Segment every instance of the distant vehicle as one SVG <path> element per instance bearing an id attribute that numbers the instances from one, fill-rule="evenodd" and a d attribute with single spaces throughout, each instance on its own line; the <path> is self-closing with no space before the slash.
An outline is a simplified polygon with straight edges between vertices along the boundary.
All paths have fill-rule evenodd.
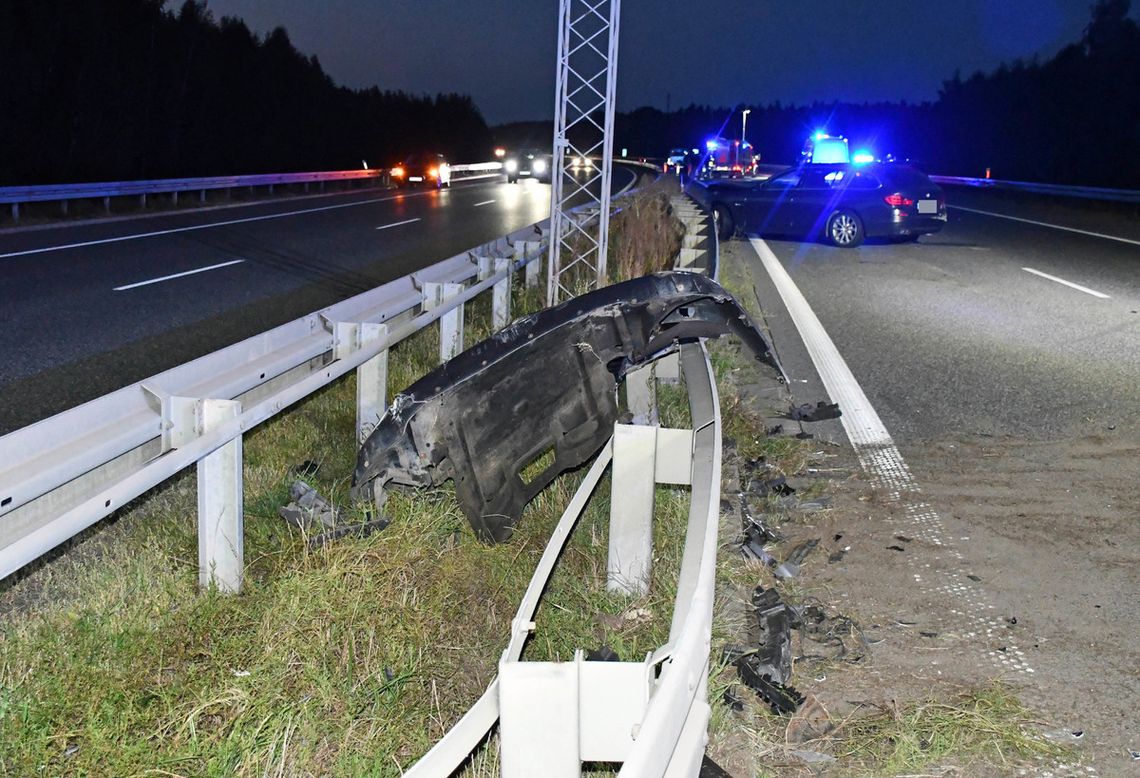
<path id="1" fill-rule="evenodd" d="M 707 155 L 699 173 L 701 178 L 740 178 L 753 175 L 759 158 L 754 154 L 753 147 L 747 141 L 733 140 L 717 137 L 706 142 Z"/>
<path id="2" fill-rule="evenodd" d="M 802 161 L 809 164 L 845 164 L 853 161 L 851 157 L 847 138 L 840 136 L 834 136 L 823 133 L 816 133 L 808 138 L 801 153 Z"/>
<path id="3" fill-rule="evenodd" d="M 410 156 L 389 170 L 391 178 L 397 187 L 414 186 L 433 186 L 440 188 L 450 186 L 451 176 L 450 166 L 443 155 L 429 152 L 421 152 Z"/>
<path id="4" fill-rule="evenodd" d="M 503 162 L 508 184 L 518 182 L 520 177 L 532 177 L 542 182 L 549 183 L 551 179 L 553 162 L 551 153 L 536 149 L 525 149 L 507 154 Z"/>
<path id="5" fill-rule="evenodd" d="M 850 248 L 860 245 L 866 237 L 884 237 L 909 240 L 940 231 L 948 218 L 943 191 L 920 171 L 907 165 L 874 163 L 863 165 L 810 163 L 786 170 L 763 182 L 714 182 L 707 186 L 710 207 L 714 214 L 720 234 L 729 237 L 740 231 L 780 234 L 804 235 L 813 240 L 822 237 L 839 247 Z"/>
<path id="6" fill-rule="evenodd" d="M 666 158 L 663 168 L 664 173 L 679 173 L 686 170 L 689 163 L 689 150 L 684 148 L 671 149 Z"/>

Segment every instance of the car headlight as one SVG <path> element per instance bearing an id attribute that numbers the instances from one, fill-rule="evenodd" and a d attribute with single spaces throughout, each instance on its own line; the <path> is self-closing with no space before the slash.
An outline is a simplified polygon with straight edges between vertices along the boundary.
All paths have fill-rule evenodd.
<path id="1" fill-rule="evenodd" d="M 393 177 L 400 178 L 404 177 L 405 171 L 403 167 L 398 166 L 391 169 L 390 173 Z"/>
<path id="2" fill-rule="evenodd" d="M 517 160 L 512 159 L 505 161 L 504 167 L 507 172 L 510 173 L 516 172 L 518 168 L 518 164 Z"/>
<path id="3" fill-rule="evenodd" d="M 543 160 L 535 160 L 533 163 L 533 170 L 536 174 L 540 174 L 544 173 L 547 169 L 547 163 Z"/>

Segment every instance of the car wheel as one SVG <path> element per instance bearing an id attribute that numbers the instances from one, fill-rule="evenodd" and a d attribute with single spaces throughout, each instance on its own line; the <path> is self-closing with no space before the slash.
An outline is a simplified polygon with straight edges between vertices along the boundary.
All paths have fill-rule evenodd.
<path id="1" fill-rule="evenodd" d="M 518 181 L 518 177 L 516 176 L 508 176 L 507 179 L 507 183 L 511 184 L 519 182 Z"/>
<path id="2" fill-rule="evenodd" d="M 828 219 L 826 227 L 827 238 L 836 246 L 843 248 L 853 248 L 861 244 L 864 238 L 864 228 L 857 214 L 849 210 L 836 210 Z"/>
<path id="3" fill-rule="evenodd" d="M 732 238 L 735 234 L 736 230 L 736 226 L 730 210 L 727 206 L 719 204 L 714 206 L 713 211 L 719 238 L 727 240 Z"/>

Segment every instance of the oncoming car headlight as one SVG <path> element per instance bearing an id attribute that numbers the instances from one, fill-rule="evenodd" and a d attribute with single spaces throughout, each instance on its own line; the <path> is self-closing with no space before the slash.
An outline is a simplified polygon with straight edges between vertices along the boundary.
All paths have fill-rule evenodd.
<path id="1" fill-rule="evenodd" d="M 504 166 L 505 170 L 509 173 L 515 172 L 518 168 L 518 164 L 517 160 L 512 159 L 505 161 Z"/>
<path id="2" fill-rule="evenodd" d="M 532 167 L 533 171 L 537 174 L 541 174 L 545 172 L 547 168 L 547 163 L 543 160 L 539 159 L 534 161 Z"/>

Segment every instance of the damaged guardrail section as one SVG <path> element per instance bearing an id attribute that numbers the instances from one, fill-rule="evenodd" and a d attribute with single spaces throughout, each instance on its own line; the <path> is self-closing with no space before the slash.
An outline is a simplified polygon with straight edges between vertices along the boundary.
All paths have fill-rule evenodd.
<path id="1" fill-rule="evenodd" d="M 621 776 L 697 775 L 702 761 L 711 711 L 707 693 L 720 503 L 721 427 L 715 380 L 701 336 L 735 332 L 758 358 L 782 374 L 764 339 L 732 299 L 711 280 L 691 273 L 671 273 L 620 284 L 580 298 L 525 321 L 518 331 L 501 336 L 523 349 L 508 354 L 558 361 L 546 351 L 592 354 L 598 344 L 597 375 L 611 374 L 583 394 L 598 396 L 615 394 L 615 380 L 625 376 L 632 415 L 646 416 L 653 367 L 661 377 L 684 375 L 690 406 L 692 430 L 665 429 L 649 424 L 620 424 L 602 410 L 601 415 L 612 432 L 554 530 L 516 614 L 496 678 L 469 712 L 406 774 L 414 777 L 451 775 L 498 722 L 503 776 L 580 776 L 583 762 L 622 763 Z M 607 588 L 637 594 L 648 586 L 652 549 L 654 483 L 689 485 L 691 492 L 689 517 L 668 642 L 639 662 L 589 661 L 580 649 L 571 662 L 520 662 L 524 645 L 537 628 L 533 616 L 560 553 L 606 469 L 612 473 L 610 515 Z M 448 378 L 462 387 L 473 364 L 487 375 L 482 390 L 496 392 L 496 381 L 519 367 L 510 359 L 480 358 L 500 352 L 504 343 L 469 350 L 470 360 L 448 376 L 443 368 L 416 383 L 393 404 L 391 414 L 361 451 L 355 480 L 383 478 L 387 468 L 439 467 L 449 458 L 434 449 L 454 433 L 419 428 L 404 409 L 438 394 Z M 590 308 L 627 336 L 620 347 L 586 337 L 580 350 L 576 337 L 590 330 Z M 643 332 L 629 325 L 630 311 L 640 301 L 659 305 L 666 310 Z M 694 237 L 713 227 L 689 202 L 674 206 Z M 715 236 L 689 245 L 692 251 L 707 243 L 700 258 L 682 251 L 681 262 L 715 268 Z M 671 313 L 703 323 L 704 333 L 671 328 Z M 489 520 L 478 500 L 463 506 L 477 530 Z M 409 481 L 425 485 L 438 482 L 436 475 L 423 471 Z M 694 304 L 702 294 L 715 295 L 715 311 Z M 528 425 L 537 452 L 550 442 Z M 466 451 L 473 458 L 485 458 L 493 446 Z M 513 468 L 489 477 L 514 478 Z M 622 299 L 635 303 L 625 308 L 614 301 Z M 538 354 L 524 349 L 537 342 Z M 554 419 L 562 408 L 555 400 Z M 500 391 L 513 395 L 509 384 Z"/>
<path id="2" fill-rule="evenodd" d="M 187 467 L 198 466 L 200 580 L 230 592 L 240 589 L 242 564 L 241 434 L 349 371 L 358 371 L 357 432 L 362 441 L 382 416 L 387 404 L 387 348 L 439 319 L 443 362 L 462 350 L 463 304 L 486 291 L 492 291 L 494 324 L 499 329 L 510 321 L 510 286 L 512 273 L 524 269 L 527 286 L 537 286 L 546 237 L 544 222 L 456 256 L 312 314 L 117 391 L 0 438 L 0 578 L 4 578 Z"/>

